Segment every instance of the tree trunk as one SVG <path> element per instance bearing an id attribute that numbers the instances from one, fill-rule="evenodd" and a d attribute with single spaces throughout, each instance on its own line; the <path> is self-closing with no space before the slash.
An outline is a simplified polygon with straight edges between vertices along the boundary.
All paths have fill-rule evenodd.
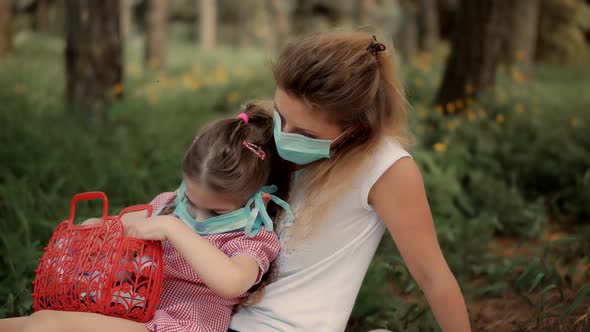
<path id="1" fill-rule="evenodd" d="M 418 53 L 418 26 L 417 7 L 413 0 L 402 0 L 401 4 L 403 16 L 402 21 L 402 26 L 400 31 L 399 40 L 400 52 L 403 58 L 408 61 Z"/>
<path id="2" fill-rule="evenodd" d="M 280 51 L 285 44 L 288 38 L 289 34 L 289 21 L 288 12 L 285 1 L 279 0 L 267 0 L 267 4 L 273 26 L 273 29 L 271 29 L 272 39 L 272 48 L 278 51 Z"/>
<path id="3" fill-rule="evenodd" d="M 532 77 L 532 66 L 535 55 L 538 28 L 539 22 L 540 4 L 540 0 L 527 0 L 525 1 L 513 1 L 510 21 L 510 36 L 506 40 L 506 49 L 505 60 L 508 65 L 519 68 L 523 82 L 529 82 Z"/>
<path id="4" fill-rule="evenodd" d="M 510 11 L 512 0 L 462 0 L 459 9 L 456 29 L 452 42 L 451 51 L 441 85 L 436 98 L 436 104 L 444 106 L 446 111 L 452 113 L 455 109 L 455 103 L 460 100 L 459 105 L 463 105 L 466 97 L 475 98 L 482 92 L 493 88 L 495 84 L 496 70 L 501 54 L 501 44 L 508 31 L 506 13 Z"/>
<path id="5" fill-rule="evenodd" d="M 439 27 L 439 38 L 446 40 L 451 41 L 453 37 L 457 23 L 456 21 L 462 19 L 457 13 L 459 9 L 459 0 L 437 0 Z"/>
<path id="6" fill-rule="evenodd" d="M 122 37 L 126 37 L 130 34 L 132 26 L 133 14 L 133 0 L 121 0 L 121 25 Z"/>
<path id="7" fill-rule="evenodd" d="M 300 0 L 296 1 L 293 1 L 292 30 L 298 35 L 303 35 L 327 30 L 344 23 L 344 16 L 341 1 L 313 0 Z"/>
<path id="8" fill-rule="evenodd" d="M 35 6 L 35 10 L 34 27 L 36 32 L 42 33 L 47 31 L 48 25 L 48 0 L 37 0 Z"/>
<path id="9" fill-rule="evenodd" d="M 375 25 L 373 19 L 375 15 L 376 5 L 377 5 L 375 0 L 356 0 L 357 11 L 356 9 L 357 23 L 362 27 Z"/>
<path id="10" fill-rule="evenodd" d="M 122 78 L 122 46 L 120 32 L 119 0 L 66 0 L 66 47 L 65 51 L 66 71 L 66 104 L 69 111 L 81 115 L 88 121 L 103 121 L 106 117 L 106 105 L 113 97 L 120 97 L 123 91 Z"/>
<path id="11" fill-rule="evenodd" d="M 238 9 L 238 20 L 237 43 L 239 47 L 244 48 L 251 46 L 252 40 L 252 34 L 253 34 L 251 21 L 253 6 L 254 5 L 251 0 L 241 0 L 237 3 Z"/>
<path id="12" fill-rule="evenodd" d="M 149 68 L 155 70 L 164 68 L 165 62 L 165 57 L 167 40 L 168 24 L 168 0 L 150 0 L 148 5 L 146 33 L 145 56 L 145 60 Z"/>
<path id="13" fill-rule="evenodd" d="M 10 1 L 0 1 L 0 57 L 12 51 L 13 47 L 12 17 L 12 9 Z"/>
<path id="14" fill-rule="evenodd" d="M 420 48 L 426 52 L 432 51 L 439 41 L 439 22 L 438 15 L 437 0 L 420 0 L 420 10 L 421 14 L 420 19 Z"/>
<path id="15" fill-rule="evenodd" d="M 201 45 L 203 49 L 207 50 L 211 50 L 215 48 L 216 44 L 216 0 L 200 0 L 201 12 L 200 10 L 201 18 L 200 17 L 201 25 Z"/>

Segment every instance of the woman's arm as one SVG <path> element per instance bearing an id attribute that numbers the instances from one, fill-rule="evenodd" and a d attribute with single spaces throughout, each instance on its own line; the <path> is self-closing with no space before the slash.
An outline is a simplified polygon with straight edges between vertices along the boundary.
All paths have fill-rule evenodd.
<path id="1" fill-rule="evenodd" d="M 258 276 L 259 268 L 254 258 L 246 255 L 238 255 L 229 257 L 219 249 L 191 229 L 176 217 L 169 215 L 153 217 L 140 222 L 126 223 L 126 232 L 130 236 L 148 240 L 168 240 L 205 283 L 209 287 L 220 296 L 227 298 L 236 297 L 248 290 L 255 282 Z"/>
<path id="2" fill-rule="evenodd" d="M 470 324 L 466 306 L 457 281 L 450 270 L 440 249 L 425 192 L 422 178 L 417 166 L 411 158 L 403 158 L 386 171 L 369 192 L 369 202 L 374 208 L 385 224 L 398 248 L 410 272 L 424 293 L 442 330 L 456 332 L 470 331 Z"/>

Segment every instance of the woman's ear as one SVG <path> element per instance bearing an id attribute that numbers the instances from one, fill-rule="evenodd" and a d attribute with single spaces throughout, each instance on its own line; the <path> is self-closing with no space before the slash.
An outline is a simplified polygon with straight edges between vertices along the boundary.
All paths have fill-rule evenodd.
<path id="1" fill-rule="evenodd" d="M 269 202 L 271 199 L 271 195 L 268 193 L 262 193 L 262 198 L 265 206 L 267 206 Z"/>

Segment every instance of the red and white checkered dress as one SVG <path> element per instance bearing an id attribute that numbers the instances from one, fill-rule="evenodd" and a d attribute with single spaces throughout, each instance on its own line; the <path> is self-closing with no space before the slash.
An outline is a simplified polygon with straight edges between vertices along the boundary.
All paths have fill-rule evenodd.
<path id="1" fill-rule="evenodd" d="M 164 274 L 163 289 L 159 304 L 153 319 L 145 324 L 146 330 L 154 332 L 178 332 L 227 331 L 233 307 L 249 294 L 247 292 L 236 298 L 226 299 L 221 297 L 216 294 L 200 279 L 198 275 L 168 241 L 163 241 Z M 266 231 L 263 226 L 255 237 L 250 238 L 243 232 L 233 232 L 206 236 L 202 236 L 230 257 L 238 255 L 245 255 L 253 257 L 259 266 L 259 272 L 256 283 L 258 283 L 263 274 L 268 270 L 270 262 L 276 258 L 280 248 L 277 233 Z M 176 192 L 169 192 L 158 195 L 150 204 L 156 210 L 172 203 L 176 197 Z"/>

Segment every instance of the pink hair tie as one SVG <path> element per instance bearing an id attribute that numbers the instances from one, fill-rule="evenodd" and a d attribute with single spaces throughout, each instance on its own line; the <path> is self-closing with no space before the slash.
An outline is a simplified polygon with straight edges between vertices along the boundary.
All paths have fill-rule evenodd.
<path id="1" fill-rule="evenodd" d="M 254 153 L 260 158 L 258 159 L 264 160 L 265 158 L 265 153 L 260 146 L 258 146 L 252 143 L 247 141 L 243 141 L 243 145 Z"/>
<path id="2" fill-rule="evenodd" d="M 249 118 L 247 114 L 245 113 L 241 113 L 236 117 L 242 120 L 246 123 L 250 122 L 249 121 Z"/>

